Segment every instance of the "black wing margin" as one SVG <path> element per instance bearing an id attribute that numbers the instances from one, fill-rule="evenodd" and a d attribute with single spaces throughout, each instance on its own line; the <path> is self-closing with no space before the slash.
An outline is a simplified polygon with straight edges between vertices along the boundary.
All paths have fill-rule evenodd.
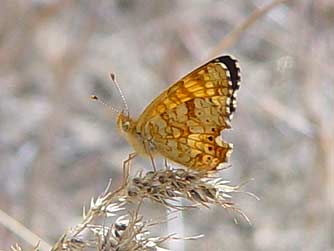
<path id="1" fill-rule="evenodd" d="M 229 81 L 229 86 L 231 87 L 230 98 L 228 105 L 229 109 L 229 115 L 231 120 L 236 109 L 237 104 L 236 101 L 237 96 L 237 92 L 240 86 L 240 69 L 238 61 L 234 58 L 230 56 L 226 55 L 223 56 L 219 57 L 212 60 L 211 62 L 223 63 L 227 68 L 228 72 L 227 77 L 228 75 Z"/>

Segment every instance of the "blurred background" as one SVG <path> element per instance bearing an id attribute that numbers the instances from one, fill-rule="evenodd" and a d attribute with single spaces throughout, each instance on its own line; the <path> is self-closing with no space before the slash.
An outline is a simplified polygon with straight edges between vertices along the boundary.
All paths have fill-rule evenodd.
<path id="1" fill-rule="evenodd" d="M 205 238 L 197 241 L 185 241 L 185 250 L 334 250 L 334 83 L 334 0 L 286 1 L 272 9 L 241 33 L 239 38 L 228 45 L 218 47 L 230 32 L 243 23 L 250 15 L 270 2 L 263 0 L 198 0 L 194 1 L 112 0 L 91 1 L 51 0 L 2 0 L 0 10 L 0 209 L 52 244 L 69 227 L 80 222 L 83 203 L 88 205 L 90 198 L 102 192 L 112 177 L 114 188 L 120 184 L 122 172 L 121 163 L 133 149 L 118 135 L 115 125 L 115 117 L 107 108 L 89 100 L 90 94 L 97 94 L 114 107 L 121 108 L 122 104 L 118 93 L 109 79 L 109 73 L 114 72 L 125 94 L 132 116 L 137 117 L 147 104 L 165 88 L 192 69 L 206 61 L 213 53 L 231 54 L 239 59 L 242 71 L 242 83 L 238 98 L 238 107 L 232 123 L 233 127 L 226 137 L 234 146 L 231 168 L 222 172 L 221 176 L 236 184 L 253 179 L 243 189 L 258 195 L 260 202 L 244 194 L 236 195 L 235 200 L 251 220 L 252 226 L 242 219 L 235 225 L 232 214 L 220 208 L 197 210 L 184 213 L 184 236 L 205 234 Z M 16 242 L 27 248 L 31 247 L 1 223 L 0 228 L 0 249 L 6 250 Z M 143 213 L 150 217 L 159 217 L 164 214 L 164 209 L 148 203 Z M 133 164 L 137 167 L 147 166 L 148 161 L 137 158 Z M 159 231 L 167 231 L 163 225 Z"/>

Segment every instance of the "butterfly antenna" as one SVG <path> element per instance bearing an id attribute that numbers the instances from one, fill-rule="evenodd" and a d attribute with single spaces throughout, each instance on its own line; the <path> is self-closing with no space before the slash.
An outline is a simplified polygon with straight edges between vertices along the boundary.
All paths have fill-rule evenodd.
<path id="1" fill-rule="evenodd" d="M 98 96 L 94 95 L 92 95 L 91 94 L 90 99 L 96 101 L 105 106 L 113 112 L 117 114 L 118 114 L 120 113 L 121 112 L 110 105 L 106 103 L 100 99 L 99 100 Z"/>
<path id="2" fill-rule="evenodd" d="M 114 73 L 110 73 L 110 77 L 112 81 L 118 90 L 119 93 L 121 97 L 124 108 L 128 116 L 129 116 L 129 112 L 128 105 L 126 101 L 126 99 L 121 88 L 120 87 L 117 81 L 116 80 L 115 74 Z"/>

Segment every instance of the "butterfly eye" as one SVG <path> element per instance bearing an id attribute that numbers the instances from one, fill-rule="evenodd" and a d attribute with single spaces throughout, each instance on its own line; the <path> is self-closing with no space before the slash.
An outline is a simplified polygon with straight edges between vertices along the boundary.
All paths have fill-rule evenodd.
<path id="1" fill-rule="evenodd" d="M 130 122 L 129 121 L 125 121 L 127 122 L 122 123 L 122 127 L 123 131 L 127 131 L 125 132 L 129 131 L 130 126 Z"/>

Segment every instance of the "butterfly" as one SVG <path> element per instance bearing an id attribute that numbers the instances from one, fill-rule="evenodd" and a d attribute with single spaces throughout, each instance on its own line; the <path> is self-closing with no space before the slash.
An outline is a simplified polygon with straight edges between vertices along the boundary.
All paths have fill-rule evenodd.
<path id="1" fill-rule="evenodd" d="M 232 151 L 233 145 L 223 141 L 220 131 L 231 128 L 231 120 L 236 108 L 236 95 L 240 85 L 240 69 L 236 59 L 225 55 L 213 59 L 192 71 L 165 90 L 151 102 L 137 119 L 130 117 L 127 107 L 125 111 L 119 113 L 117 119 L 117 125 L 121 133 L 135 150 L 136 154 L 151 156 L 158 155 L 191 169 L 202 171 L 210 171 L 218 169 L 220 165 L 228 162 Z"/>

